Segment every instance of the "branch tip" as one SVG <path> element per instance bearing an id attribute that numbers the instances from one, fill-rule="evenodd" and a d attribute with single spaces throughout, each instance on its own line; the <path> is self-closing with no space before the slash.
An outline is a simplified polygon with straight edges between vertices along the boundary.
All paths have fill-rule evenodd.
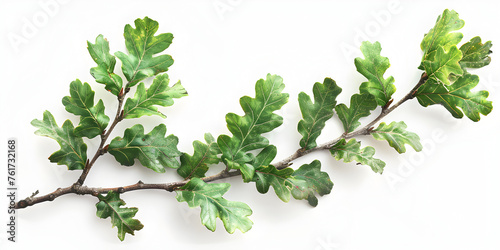
<path id="1" fill-rule="evenodd" d="M 21 200 L 17 203 L 17 207 L 15 208 L 19 209 L 22 208 L 26 208 L 29 204 L 26 200 Z"/>
<path id="2" fill-rule="evenodd" d="M 394 99 L 390 99 L 382 108 L 382 110 L 383 112 L 389 108 L 392 103 L 393 103 Z"/>

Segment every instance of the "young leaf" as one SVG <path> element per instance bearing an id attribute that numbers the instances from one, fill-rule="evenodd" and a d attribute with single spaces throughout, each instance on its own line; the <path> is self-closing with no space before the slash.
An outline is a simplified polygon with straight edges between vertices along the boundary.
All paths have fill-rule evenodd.
<path id="1" fill-rule="evenodd" d="M 177 195 L 176 198 L 179 202 L 187 202 L 190 208 L 201 206 L 201 213 L 200 215 L 202 224 L 206 226 L 210 231 L 215 231 L 216 227 L 216 219 L 217 217 L 221 219 L 227 232 L 232 234 L 238 228 L 241 232 L 245 232 L 251 229 L 253 223 L 250 219 L 246 218 L 251 215 L 252 211 L 249 206 L 242 202 L 230 201 L 223 198 L 222 195 L 228 191 L 231 185 L 227 183 L 218 183 L 208 184 L 198 178 L 193 178 L 185 185 L 176 190 Z"/>
<path id="2" fill-rule="evenodd" d="M 382 161 L 373 157 L 375 150 L 373 147 L 368 146 L 362 149 L 361 148 L 361 143 L 352 138 L 348 143 L 345 139 L 342 139 L 330 149 L 331 154 L 338 160 L 343 159 L 344 162 L 352 162 L 353 160 L 361 164 L 370 166 L 374 172 L 378 173 L 382 173 L 386 163 Z"/>
<path id="3" fill-rule="evenodd" d="M 70 96 L 65 96 L 62 100 L 62 102 L 68 112 L 76 115 L 80 115 L 80 124 L 74 129 L 75 136 L 93 138 L 96 136 L 102 134 L 107 126 L 110 119 L 104 112 L 104 105 L 101 99 L 94 107 L 94 93 L 88 83 L 82 84 L 80 80 L 77 80 L 70 83 Z"/>
<path id="4" fill-rule="evenodd" d="M 113 155 L 118 162 L 126 166 L 130 166 L 134 164 L 134 159 L 138 159 L 142 165 L 155 171 L 161 173 L 165 172 L 165 167 L 175 168 L 179 168 L 179 163 L 176 158 L 182 154 L 177 150 L 178 139 L 176 136 L 172 135 L 165 137 L 166 127 L 164 124 L 157 125 L 149 134 L 144 134 L 144 128 L 141 124 L 137 124 L 132 127 L 125 130 L 123 138 L 117 137 L 112 140 L 108 148 L 108 152 Z"/>
<path id="5" fill-rule="evenodd" d="M 419 88 L 415 94 L 420 104 L 425 107 L 435 104 L 441 104 L 456 118 L 462 118 L 464 114 L 470 119 L 476 122 L 480 120 L 480 114 L 486 115 L 490 113 L 492 109 L 492 103 L 486 99 L 489 94 L 487 91 L 470 92 L 478 84 L 479 80 L 478 76 L 467 73 L 458 78 L 452 85 L 448 86 L 437 84 L 426 83 Z"/>
<path id="6" fill-rule="evenodd" d="M 329 78 L 325 78 L 323 84 L 318 82 L 314 84 L 313 91 L 315 102 L 313 105 L 310 98 L 306 93 L 302 92 L 299 95 L 298 99 L 303 119 L 299 121 L 297 129 L 302 136 L 300 141 L 300 145 L 302 148 L 309 149 L 316 147 L 316 140 L 320 134 L 325 125 L 325 122 L 333 116 L 333 110 L 336 104 L 336 97 L 341 93 L 342 89 L 336 85 L 335 81 Z"/>
<path id="7" fill-rule="evenodd" d="M 111 222 L 113 227 L 117 226 L 118 232 L 118 238 L 122 241 L 124 240 L 126 233 L 134 235 L 134 231 L 137 231 L 143 229 L 143 224 L 138 220 L 133 218 L 138 211 L 138 209 L 134 207 L 130 208 L 126 208 L 120 207 L 127 204 L 121 199 L 120 200 L 119 194 L 110 190 L 106 196 L 98 195 L 99 201 L 96 205 L 97 211 L 96 213 L 97 217 L 104 219 L 110 217 L 111 217 Z"/>
<path id="8" fill-rule="evenodd" d="M 269 132 L 282 124 L 284 118 L 272 112 L 280 109 L 288 100 L 288 94 L 281 93 L 284 87 L 282 78 L 276 75 L 267 74 L 266 80 L 260 79 L 256 84 L 255 88 L 256 94 L 255 98 L 245 96 L 240 99 L 240 104 L 245 113 L 245 116 L 239 116 L 233 113 L 228 113 L 226 116 L 227 127 L 234 137 L 223 135 L 219 136 L 217 142 L 222 154 L 222 160 L 230 169 L 240 169 L 245 181 L 252 180 L 255 167 L 248 163 L 253 161 L 253 156 L 249 151 L 263 148 L 269 145 L 269 141 L 260 134 Z"/>
<path id="9" fill-rule="evenodd" d="M 460 47 L 460 51 L 461 51 L 463 55 L 460 64 L 463 68 L 480 68 L 488 65 L 491 61 L 491 57 L 488 55 L 492 53 L 491 49 L 492 45 L 491 40 L 483 44 L 480 37 L 474 37 L 468 42 L 464 44 Z"/>
<path id="10" fill-rule="evenodd" d="M 365 58 L 364 60 L 361 58 L 356 58 L 355 63 L 357 71 L 367 78 L 369 82 L 363 82 L 360 87 L 360 93 L 369 93 L 374 96 L 379 106 L 384 106 L 391 98 L 392 94 L 396 91 L 396 87 L 394 85 L 394 79 L 391 75 L 385 80 L 383 76 L 390 65 L 389 59 L 380 55 L 381 50 L 381 46 L 379 42 L 371 43 L 366 41 L 361 44 L 361 50 Z"/>
<path id="11" fill-rule="evenodd" d="M 180 98 L 187 95 L 187 92 L 179 82 L 170 87 L 169 86 L 169 79 L 167 74 L 161 74 L 156 77 L 149 89 L 146 89 L 142 81 L 138 86 L 134 98 L 128 98 L 124 107 L 124 118 L 137 118 L 146 115 L 157 115 L 166 118 L 166 116 L 157 110 L 157 108 L 153 105 L 157 105 L 165 107 L 173 105 L 173 98 Z"/>
<path id="12" fill-rule="evenodd" d="M 366 93 L 361 94 L 355 94 L 351 97 L 349 109 L 345 104 L 340 104 L 335 107 L 337 114 L 343 125 L 345 132 L 348 133 L 354 131 L 360 124 L 359 119 L 370 115 L 370 111 L 375 109 L 377 106 L 377 102 L 372 94 Z"/>
<path id="13" fill-rule="evenodd" d="M 321 163 L 317 160 L 315 160 L 309 164 L 305 164 L 295 171 L 290 178 L 292 186 L 291 187 L 291 192 L 294 198 L 298 200 L 303 199 L 307 199 L 309 204 L 314 207 L 316 207 L 318 203 L 318 200 L 314 193 L 317 193 L 321 196 L 325 195 L 330 193 L 333 187 L 333 183 L 330 179 L 328 173 L 320 171 Z"/>
<path id="14" fill-rule="evenodd" d="M 200 178 L 205 177 L 205 173 L 209 170 L 208 164 L 216 164 L 220 162 L 220 158 L 217 156 L 221 153 L 215 140 L 210 133 L 205 134 L 205 139 L 206 143 L 198 141 L 193 141 L 194 152 L 192 156 L 184 153 L 180 156 L 180 166 L 177 170 L 178 174 L 186 179 L 189 179 L 195 177 Z"/>
<path id="15" fill-rule="evenodd" d="M 400 122 L 392 122 L 388 125 L 383 122 L 375 129 L 371 131 L 373 137 L 378 140 L 386 140 L 391 147 L 395 148 L 398 153 L 402 153 L 406 152 L 405 144 L 412 146 L 417 152 L 422 150 L 422 146 L 418 135 L 412 132 L 406 131 L 407 125 L 402 121 Z"/>
<path id="16" fill-rule="evenodd" d="M 105 89 L 109 91 L 115 95 L 118 95 L 122 88 L 122 78 L 114 73 L 113 74 L 116 62 L 116 58 L 108 52 L 110 51 L 108 40 L 104 39 L 102 35 L 99 35 L 96 39 L 95 44 L 90 43 L 92 42 L 87 41 L 88 49 L 89 53 L 98 66 L 91 68 L 90 72 L 92 76 L 96 79 L 96 82 L 100 83 L 105 84 Z"/>
<path id="17" fill-rule="evenodd" d="M 422 61 L 423 62 L 427 60 L 434 61 L 435 54 L 439 47 L 443 47 L 444 51 L 449 51 L 450 48 L 455 46 L 462 40 L 463 34 L 459 32 L 453 32 L 462 28 L 465 24 L 463 20 L 459 19 L 458 13 L 452 10 L 446 9 L 438 18 L 435 25 L 424 37 L 421 43 L 421 49 L 423 50 L 424 54 Z M 421 65 L 420 69 L 424 69 L 422 65 Z"/>
<path id="18" fill-rule="evenodd" d="M 125 42 L 128 53 L 128 55 L 122 52 L 116 52 L 115 54 L 122 62 L 122 71 L 126 78 L 129 82 L 126 87 L 132 87 L 145 78 L 167 71 L 169 67 L 173 64 L 173 58 L 169 55 L 162 55 L 154 57 L 152 56 L 163 51 L 169 47 L 172 42 L 173 36 L 171 33 L 164 33 L 157 36 L 154 35 L 158 29 L 159 23 L 147 17 L 143 19 L 136 19 L 135 22 L 136 29 L 132 28 L 131 25 L 126 25 L 124 32 Z"/>
<path id="19" fill-rule="evenodd" d="M 443 48 L 444 47 L 438 47 L 433 61 L 428 61 L 430 60 L 423 61 L 423 65 L 428 77 L 427 83 L 437 83 L 446 85 L 450 85 L 449 77 L 451 73 L 458 75 L 462 75 L 463 71 L 459 63 L 462 58 L 462 53 L 456 46 L 452 46 L 449 50 L 447 54 Z"/>
<path id="20" fill-rule="evenodd" d="M 71 170 L 84 169 L 87 159 L 86 151 L 87 147 L 82 138 L 75 135 L 73 124 L 69 119 L 65 121 L 61 128 L 58 127 L 53 116 L 49 111 L 45 111 L 43 115 L 43 121 L 35 119 L 30 123 L 39 129 L 35 133 L 36 135 L 49 137 L 57 141 L 61 148 L 61 149 L 53 153 L 49 158 L 50 162 L 56 163 L 59 165 L 66 165 L 70 171 Z"/>

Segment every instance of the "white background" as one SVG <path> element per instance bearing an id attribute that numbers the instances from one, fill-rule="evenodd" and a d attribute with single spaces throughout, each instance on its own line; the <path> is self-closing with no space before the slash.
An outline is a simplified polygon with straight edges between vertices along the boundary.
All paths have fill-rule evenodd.
<path id="1" fill-rule="evenodd" d="M 19 161 L 18 182 L 20 198 L 25 198 L 37 189 L 42 194 L 71 185 L 81 173 L 48 162 L 47 157 L 59 148 L 56 142 L 48 138 L 35 136 L 30 120 L 41 119 L 44 110 L 51 110 L 60 126 L 66 118 L 77 124 L 78 118 L 64 110 L 60 100 L 69 93 L 69 83 L 77 78 L 90 83 L 96 92 L 96 98 L 103 98 L 108 116 L 114 117 L 114 98 L 88 74 L 94 64 L 87 51 L 85 42 L 102 34 L 109 40 L 112 52 L 124 49 L 123 26 L 147 15 L 160 23 L 159 33 L 172 32 L 175 38 L 167 52 L 176 60 L 168 72 L 173 82 L 180 80 L 189 93 L 188 97 L 176 100 L 175 106 L 161 109 L 169 118 L 147 117 L 120 123 L 111 137 L 122 135 L 122 130 L 139 121 L 149 130 L 165 121 L 169 132 L 180 137 L 179 150 L 192 153 L 191 141 L 202 140 L 205 131 L 216 135 L 228 133 L 223 116 L 229 112 L 242 113 L 237 100 L 244 95 L 254 96 L 254 83 L 268 73 L 283 76 L 291 101 L 280 111 L 285 123 L 268 137 L 278 148 L 277 161 L 297 150 L 300 137 L 295 128 L 300 116 L 296 97 L 301 90 L 311 94 L 312 84 L 331 76 L 343 90 L 338 102 L 347 102 L 364 79 L 355 69 L 353 59 L 361 55 L 357 50 L 360 40 L 381 41 L 383 55 L 390 59 L 391 67 L 385 76 L 394 75 L 398 89 L 393 98 L 400 99 L 417 82 L 421 73 L 417 68 L 421 57 L 420 41 L 445 8 L 455 9 L 465 21 L 464 42 L 477 35 L 496 44 L 500 41 L 498 7 L 486 1 L 430 1 L 424 2 L 348 1 L 284 1 L 216 0 L 194 1 L 2 1 L 0 8 L 2 38 L 1 143 L 6 144 L 9 137 L 17 137 Z M 2 249 L 24 249 L 42 247 L 57 249 L 138 249 L 146 246 L 165 249 L 346 249 L 500 249 L 500 192 L 498 150 L 500 116 L 496 110 L 476 124 L 467 119 L 455 119 L 441 106 L 422 108 L 416 100 L 406 103 L 383 120 L 387 122 L 405 120 L 409 130 L 420 135 L 425 148 L 419 154 L 409 147 L 407 153 L 399 155 L 384 142 L 368 138 L 359 138 L 365 146 L 370 145 L 377 149 L 376 156 L 387 163 L 383 176 L 373 173 L 369 167 L 336 161 L 325 151 L 296 160 L 295 167 L 319 158 L 335 185 L 331 194 L 320 198 L 318 207 L 312 208 L 304 201 L 281 202 L 272 191 L 264 195 L 258 193 L 254 184 L 243 184 L 239 177 L 226 180 L 233 186 L 225 196 L 229 200 L 243 201 L 253 209 L 253 228 L 247 233 L 228 234 L 219 220 L 213 233 L 200 224 L 199 211 L 175 200 L 175 194 L 158 191 L 137 191 L 122 195 L 128 206 L 140 207 L 137 216 L 146 227 L 120 242 L 110 221 L 95 217 L 95 197 L 68 195 L 18 212 L 18 243 L 6 242 L 7 211 L 0 212 L 2 225 L 0 244 Z M 179 179 L 173 169 L 161 175 L 138 165 L 129 168 L 121 166 L 109 155 L 104 155 L 97 162 L 86 181 L 86 185 L 107 187 L 131 184 L 141 180 L 145 182 L 166 182 Z M 487 89 L 495 106 L 500 100 L 500 80 L 499 61 L 495 52 L 490 66 L 474 71 L 482 79 L 477 89 Z M 334 116 L 319 139 L 320 144 L 341 134 L 341 124 Z M 93 155 L 97 141 L 87 141 L 89 155 Z M 2 169 L 0 187 L 5 188 L 6 171 Z M 1 161 L 6 162 L 6 146 L 2 146 Z M 6 208 L 5 195 L 0 204 Z"/>

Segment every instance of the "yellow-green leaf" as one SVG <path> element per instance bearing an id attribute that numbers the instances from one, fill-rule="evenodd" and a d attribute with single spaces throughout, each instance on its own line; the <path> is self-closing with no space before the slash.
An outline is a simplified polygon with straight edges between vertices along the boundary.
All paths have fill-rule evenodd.
<path id="1" fill-rule="evenodd" d="M 391 122 L 389 125 L 384 122 L 380 123 L 378 127 L 370 132 L 373 137 L 378 140 L 386 140 L 392 148 L 393 147 L 398 153 L 402 153 L 406 152 L 405 143 L 411 146 L 417 151 L 421 151 L 422 147 L 419 136 L 412 132 L 406 130 L 407 126 L 403 121 L 399 122 Z"/>
<path id="2" fill-rule="evenodd" d="M 464 26 L 465 22 L 459 18 L 458 13 L 453 10 L 446 9 L 438 18 L 436 22 L 434 27 L 425 35 L 421 43 L 421 48 L 424 53 L 422 60 L 422 62 L 428 60 L 433 61 L 435 54 L 439 47 L 442 47 L 446 52 L 452 47 L 457 45 L 461 41 L 463 34 L 455 31 L 460 29 Z M 423 67 L 419 68 L 423 70 Z"/>
<path id="3" fill-rule="evenodd" d="M 344 162 L 350 162 L 355 161 L 361 164 L 370 166 L 374 172 L 378 173 L 382 173 L 386 163 L 379 159 L 374 158 L 375 150 L 373 147 L 368 146 L 364 148 L 361 148 L 361 143 L 352 138 L 348 143 L 345 139 L 340 139 L 330 150 L 331 154 L 338 160 L 343 159 Z"/>
<path id="4" fill-rule="evenodd" d="M 209 184 L 198 178 L 193 178 L 185 185 L 176 190 L 177 195 L 176 198 L 179 202 L 186 202 L 190 208 L 201 207 L 201 211 L 200 216 L 202 224 L 206 226 L 206 228 L 214 232 L 216 228 L 216 219 L 220 218 L 227 232 L 232 234 L 238 228 L 241 232 L 245 232 L 251 229 L 253 223 L 248 217 L 253 213 L 249 206 L 241 202 L 225 200 L 222 196 L 230 189 L 230 184 L 226 183 L 215 183 Z"/>
<path id="5" fill-rule="evenodd" d="M 355 64 L 358 72 L 365 76 L 368 80 L 367 82 L 363 82 L 359 88 L 360 93 L 369 93 L 374 96 L 379 106 L 385 106 L 395 92 L 396 88 L 393 83 L 395 81 L 393 77 L 384 78 L 384 74 L 390 66 L 389 59 L 380 55 L 381 50 L 381 46 L 379 42 L 371 43 L 366 41 L 361 44 L 361 50 L 365 58 L 366 59 L 358 58 L 355 59 Z"/>
<path id="6" fill-rule="evenodd" d="M 127 204 L 120 198 L 119 194 L 110 190 L 106 196 L 98 195 L 99 201 L 96 205 L 97 210 L 96 215 L 100 218 L 104 219 L 110 217 L 111 219 L 112 227 L 117 227 L 118 231 L 118 238 L 122 241 L 124 240 L 126 233 L 134 235 L 134 231 L 142 230 L 143 224 L 138 220 L 133 218 L 139 210 L 135 207 L 129 208 L 125 207 L 121 207 Z"/>
<path id="7" fill-rule="evenodd" d="M 420 104 L 425 107 L 436 104 L 440 104 L 444 107 L 456 118 L 462 118 L 464 114 L 470 119 L 476 122 L 480 120 L 480 114 L 485 115 L 489 114 L 492 109 L 492 102 L 487 100 L 489 93 L 486 91 L 470 92 L 479 82 L 479 77 L 468 73 L 458 78 L 451 86 L 445 86 L 440 84 L 426 83 L 419 88 L 415 94 Z"/>
<path id="8" fill-rule="evenodd" d="M 169 79 L 167 74 L 162 74 L 157 76 L 156 77 L 151 86 L 146 90 L 144 83 L 140 83 L 137 88 L 134 98 L 128 98 L 124 107 L 124 118 L 137 118 L 146 115 L 157 115 L 166 118 L 164 114 L 158 111 L 157 107 L 155 105 L 166 107 L 174 104 L 173 98 L 180 98 L 187 95 L 187 92 L 179 82 L 169 87 Z"/>
<path id="9" fill-rule="evenodd" d="M 136 27 L 135 29 L 130 25 L 126 25 L 124 31 L 125 43 L 128 53 L 116 52 L 115 54 L 122 62 L 122 71 L 128 81 L 129 81 L 127 87 L 131 87 L 135 85 L 145 78 L 167 71 L 169 67 L 173 64 L 173 58 L 169 55 L 165 55 L 153 56 L 162 52 L 169 47 L 172 42 L 173 36 L 171 33 L 165 33 L 155 36 L 159 26 L 158 22 L 147 17 L 143 19 L 136 19 L 134 23 Z"/>
<path id="10" fill-rule="evenodd" d="M 62 128 L 58 127 L 53 116 L 49 111 L 45 111 L 43 115 L 43 120 L 34 119 L 31 124 L 39 129 L 35 133 L 36 135 L 45 136 L 53 139 L 57 141 L 61 148 L 61 149 L 53 153 L 49 158 L 50 162 L 56 163 L 59 165 L 66 165 L 69 170 L 78 170 L 84 169 L 87 159 L 87 153 L 86 155 L 87 146 L 81 137 L 75 135 L 73 125 L 71 121 L 67 120 L 63 123 Z"/>

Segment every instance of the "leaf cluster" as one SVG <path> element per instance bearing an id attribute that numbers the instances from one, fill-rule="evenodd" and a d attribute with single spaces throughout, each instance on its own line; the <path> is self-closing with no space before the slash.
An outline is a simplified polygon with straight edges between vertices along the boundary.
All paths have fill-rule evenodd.
<path id="1" fill-rule="evenodd" d="M 165 173 L 168 168 L 176 169 L 181 181 L 161 187 L 168 191 L 175 191 L 177 201 L 186 203 L 190 208 L 199 207 L 201 223 L 212 232 L 216 229 L 216 219 L 221 220 L 227 232 L 234 233 L 236 229 L 246 233 L 254 224 L 249 218 L 253 211 L 244 202 L 227 200 L 223 197 L 230 189 L 230 183 L 209 183 L 207 182 L 241 174 L 244 183 L 254 183 L 258 193 L 266 194 L 272 187 L 277 197 L 287 203 L 292 197 L 297 200 L 306 200 L 310 206 L 318 206 L 318 196 L 328 195 L 334 186 L 329 174 L 323 171 L 320 161 L 316 160 L 293 169 L 290 162 L 313 151 L 328 150 L 335 160 L 369 166 L 376 173 L 383 173 L 386 163 L 375 157 L 375 147 L 362 145 L 355 136 L 369 136 L 376 140 L 386 141 L 398 153 L 405 153 L 409 144 L 416 152 L 422 150 L 419 135 L 408 130 L 404 121 L 377 122 L 401 104 L 415 97 L 423 107 L 440 103 L 456 118 L 466 116 L 473 121 L 480 121 L 480 116 L 491 112 L 492 106 L 486 91 L 471 92 L 479 81 L 479 77 L 470 73 L 471 69 L 484 67 L 490 63 L 491 41 L 483 43 L 478 36 L 457 48 L 463 35 L 457 31 L 465 25 L 456 12 L 445 10 L 434 26 L 425 36 L 421 44 L 423 55 L 419 68 L 424 71 L 421 81 L 400 101 L 393 104 L 393 96 L 396 91 L 395 77 L 385 75 L 390 66 L 389 59 L 381 55 L 382 48 L 379 42 L 363 42 L 360 47 L 363 57 L 353 60 L 357 71 L 367 79 L 359 85 L 359 93 L 353 93 L 348 104 L 336 102 L 342 90 L 333 79 L 327 78 L 312 85 L 312 97 L 304 91 L 297 96 L 301 115 L 296 131 L 300 134 L 299 149 L 287 159 L 273 163 L 279 149 L 264 136 L 283 124 L 283 118 L 277 112 L 289 101 L 289 95 L 283 92 L 285 85 L 282 77 L 270 74 L 255 83 L 255 97 L 243 96 L 239 102 L 244 115 L 229 113 L 224 117 L 229 133 L 216 136 L 206 132 L 203 141 L 194 141 L 192 155 L 177 148 L 179 139 L 173 134 L 167 136 L 167 125 L 159 124 L 147 133 L 140 122 L 124 130 L 123 134 L 107 141 L 110 134 L 123 119 L 133 119 L 154 115 L 167 118 L 158 108 L 174 105 L 174 99 L 186 96 L 187 92 L 179 81 L 172 85 L 166 72 L 173 63 L 172 57 L 163 53 L 172 43 L 173 35 L 169 33 L 155 35 L 159 27 L 157 22 L 147 17 L 135 20 L 134 27 L 126 25 L 124 31 L 126 51 L 111 54 L 108 41 L 100 34 L 93 43 L 88 42 L 88 52 L 97 65 L 89 70 L 91 74 L 119 103 L 113 119 L 106 115 L 104 101 L 95 101 L 95 94 L 90 85 L 77 79 L 70 83 L 70 94 L 61 100 L 66 110 L 80 119 L 76 127 L 67 119 L 60 128 L 49 111 L 45 111 L 42 120 L 34 119 L 31 124 L 37 128 L 35 134 L 54 138 L 61 148 L 48 158 L 52 162 L 67 166 L 69 170 L 84 170 L 78 184 L 82 185 L 91 167 L 101 155 L 109 153 L 123 166 L 142 166 L 159 173 Z M 125 236 L 143 228 L 141 222 L 134 218 L 139 209 L 123 207 L 126 203 L 120 198 L 121 192 L 111 191 L 92 194 L 99 200 L 96 205 L 98 218 L 110 218 L 113 227 L 117 226 L 119 239 L 123 241 Z M 322 144 L 317 142 L 330 119 L 335 120 L 343 129 L 340 137 Z M 100 146 L 93 158 L 88 159 L 85 140 L 100 138 Z M 215 176 L 206 176 L 213 165 L 222 165 L 225 169 Z M 378 110 L 380 114 L 373 122 L 366 123 L 365 119 Z M 116 58 L 121 61 L 121 76 L 115 72 Z M 152 83 L 148 84 L 143 80 L 153 77 Z M 131 91 L 135 91 L 133 97 L 125 97 Z M 138 190 L 144 183 L 138 182 Z"/>

